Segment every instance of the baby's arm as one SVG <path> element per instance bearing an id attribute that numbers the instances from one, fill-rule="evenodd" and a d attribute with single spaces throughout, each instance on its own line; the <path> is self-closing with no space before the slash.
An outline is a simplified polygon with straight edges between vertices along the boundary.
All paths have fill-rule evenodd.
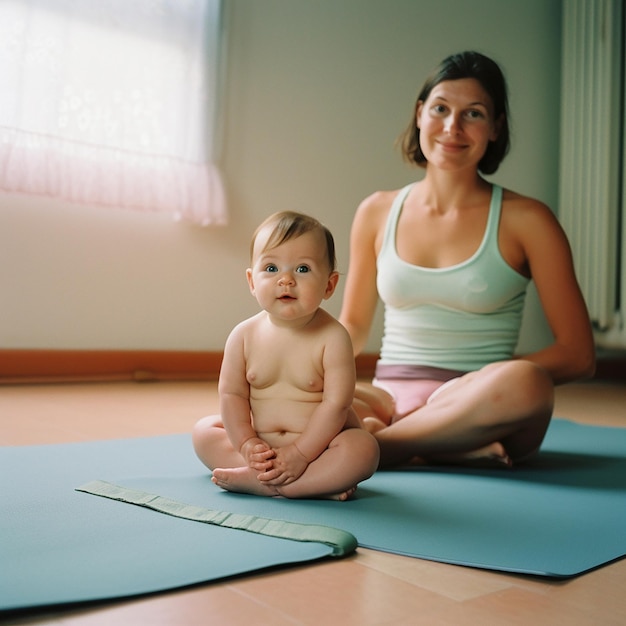
<path id="1" fill-rule="evenodd" d="M 323 356 L 321 365 L 324 373 L 324 386 L 322 400 L 314 411 L 304 431 L 292 444 L 275 449 L 275 457 L 272 462 L 272 468 L 259 476 L 260 480 L 272 485 L 287 484 L 299 478 L 310 463 L 319 457 L 327 448 L 336 435 L 344 429 L 353 399 L 356 378 L 353 351 L 350 339 L 346 330 L 337 322 L 332 325 L 331 331 L 325 333 Z"/>
<path id="2" fill-rule="evenodd" d="M 240 453 L 248 466 L 261 472 L 265 472 L 272 468 L 272 460 L 275 454 L 271 447 L 257 435 L 251 424 L 249 403 L 236 394 L 225 393 L 220 399 L 221 412 L 223 424 L 234 449 Z"/>
<path id="3" fill-rule="evenodd" d="M 268 444 L 259 438 L 252 425 L 249 395 L 249 385 L 246 378 L 246 365 L 244 353 L 244 334 L 243 325 L 239 325 L 233 331 L 226 342 L 219 380 L 220 411 L 223 424 L 233 448 L 241 454 L 248 466 L 260 471 L 268 471 L 271 467 L 274 453 Z"/>

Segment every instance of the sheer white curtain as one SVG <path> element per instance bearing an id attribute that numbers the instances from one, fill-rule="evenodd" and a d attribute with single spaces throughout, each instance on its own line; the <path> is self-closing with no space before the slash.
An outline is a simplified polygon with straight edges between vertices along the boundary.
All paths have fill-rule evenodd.
<path id="1" fill-rule="evenodd" d="M 203 225 L 226 223 L 227 211 L 221 178 L 215 162 L 221 50 L 221 0 L 0 0 L 0 190 L 56 196 L 80 203 L 167 213 Z"/>
<path id="2" fill-rule="evenodd" d="M 570 239 L 577 273 L 590 315 L 596 329 L 596 343 L 603 347 L 626 347 L 626 294 L 623 290 L 626 262 L 625 241 L 620 239 L 620 229 L 626 221 L 624 217 L 623 151 L 625 114 L 624 103 L 624 0 L 568 0 L 563 3 L 562 43 L 561 145 L 559 199 L 559 217 Z"/>

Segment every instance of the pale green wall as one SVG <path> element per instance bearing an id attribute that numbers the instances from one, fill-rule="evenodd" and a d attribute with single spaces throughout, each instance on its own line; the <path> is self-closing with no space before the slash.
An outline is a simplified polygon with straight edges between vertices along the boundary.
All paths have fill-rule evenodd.
<path id="1" fill-rule="evenodd" d="M 158 217 L 74 206 L 46 198 L 0 195 L 0 348 L 73 348 L 221 350 L 227 333 L 237 321 L 258 310 L 245 282 L 249 236 L 257 223 L 273 210 L 293 209 L 314 214 L 328 224 L 336 235 L 341 271 L 347 271 L 349 225 L 358 201 L 375 189 L 400 187 L 418 174 L 403 164 L 392 143 L 407 122 L 417 89 L 427 71 L 448 53 L 473 48 L 497 58 L 508 76 L 513 120 L 513 150 L 495 178 L 500 183 L 557 206 L 560 33 L 561 0 L 228 0 L 229 52 L 222 165 L 230 203 L 231 219 L 229 227 L 204 230 Z M 524 331 L 526 344 L 541 342 L 545 337 L 542 319 L 533 312 Z M 340 309 L 341 289 L 326 307 L 336 314 Z M 377 351 L 380 318 L 368 348 Z"/>

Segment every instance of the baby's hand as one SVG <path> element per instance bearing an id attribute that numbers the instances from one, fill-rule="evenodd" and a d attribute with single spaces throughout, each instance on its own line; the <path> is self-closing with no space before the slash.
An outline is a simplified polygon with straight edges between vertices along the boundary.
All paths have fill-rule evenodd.
<path id="1" fill-rule="evenodd" d="M 272 459 L 271 468 L 259 475 L 258 479 L 262 482 L 269 485 L 285 485 L 295 481 L 303 474 L 309 463 L 296 446 L 294 443 L 274 450 L 275 457 Z"/>
<path id="2" fill-rule="evenodd" d="M 272 469 L 275 452 L 266 442 L 259 438 L 251 438 L 244 443 L 240 451 L 248 466 L 260 472 L 266 472 Z"/>

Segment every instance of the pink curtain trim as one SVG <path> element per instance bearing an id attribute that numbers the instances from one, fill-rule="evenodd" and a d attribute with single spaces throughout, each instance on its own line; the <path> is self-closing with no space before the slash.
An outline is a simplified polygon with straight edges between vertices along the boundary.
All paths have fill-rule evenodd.
<path id="1" fill-rule="evenodd" d="M 171 157 L 128 152 L 120 149 L 93 146 L 5 128 L 0 130 L 0 188 L 6 191 L 59 197 L 69 201 L 89 205 L 97 205 L 171 214 L 175 219 L 184 220 L 204 226 L 227 224 L 227 206 L 221 174 L 213 163 L 194 163 Z"/>

